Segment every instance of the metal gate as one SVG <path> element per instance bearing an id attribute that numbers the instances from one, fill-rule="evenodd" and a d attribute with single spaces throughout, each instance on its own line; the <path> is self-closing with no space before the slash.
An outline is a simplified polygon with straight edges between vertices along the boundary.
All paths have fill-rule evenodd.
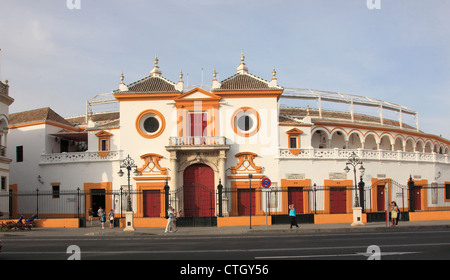
<path id="1" fill-rule="evenodd" d="M 401 211 L 399 219 L 401 221 L 409 221 L 408 202 L 409 202 L 408 195 L 408 187 L 400 184 L 392 179 L 381 179 L 376 181 L 371 185 L 364 188 L 364 198 L 365 210 L 368 222 L 377 222 L 386 221 L 386 210 L 389 210 L 389 204 L 394 200 Z M 387 191 L 385 187 L 387 183 L 388 185 Z M 388 205 L 386 205 L 386 201 L 388 201 Z"/>
<path id="2" fill-rule="evenodd" d="M 177 225 L 182 226 L 217 226 L 217 219 L 215 216 L 215 194 L 214 187 L 209 187 L 199 184 L 194 183 L 192 184 L 183 186 L 177 189 L 170 203 L 173 205 L 177 205 L 176 210 L 180 210 L 183 212 L 177 220 Z"/>

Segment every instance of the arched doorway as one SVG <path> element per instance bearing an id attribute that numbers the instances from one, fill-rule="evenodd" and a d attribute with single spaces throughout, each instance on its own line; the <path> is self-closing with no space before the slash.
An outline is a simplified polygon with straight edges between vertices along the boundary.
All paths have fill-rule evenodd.
<path id="1" fill-rule="evenodd" d="M 183 176 L 184 180 L 183 192 L 184 212 L 184 217 L 211 217 L 215 216 L 215 203 L 214 180 L 214 172 L 212 168 L 204 164 L 193 164 L 185 169 Z"/>

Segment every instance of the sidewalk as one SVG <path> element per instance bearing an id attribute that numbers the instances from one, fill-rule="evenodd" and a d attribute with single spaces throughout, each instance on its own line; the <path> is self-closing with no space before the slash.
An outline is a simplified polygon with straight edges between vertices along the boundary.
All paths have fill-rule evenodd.
<path id="1" fill-rule="evenodd" d="M 252 226 L 252 230 L 249 226 L 223 227 L 179 227 L 177 233 L 165 233 L 163 228 L 135 228 L 135 231 L 124 231 L 123 228 L 116 228 L 110 229 L 107 227 L 101 229 L 100 225 L 95 225 L 84 228 L 34 228 L 30 231 L 0 232 L 0 237 L 11 236 L 49 237 L 92 236 L 160 236 L 171 237 L 217 235 L 253 234 L 257 235 L 284 233 L 288 234 L 293 233 L 300 234 L 304 233 L 335 232 L 357 232 L 390 231 L 437 229 L 450 230 L 450 221 L 423 221 L 419 222 L 399 222 L 398 226 L 394 227 L 387 227 L 385 222 L 380 222 L 368 223 L 363 226 L 352 226 L 348 223 L 336 224 L 299 224 L 299 229 L 294 228 L 290 230 L 289 224 L 285 224 L 268 226 Z"/>

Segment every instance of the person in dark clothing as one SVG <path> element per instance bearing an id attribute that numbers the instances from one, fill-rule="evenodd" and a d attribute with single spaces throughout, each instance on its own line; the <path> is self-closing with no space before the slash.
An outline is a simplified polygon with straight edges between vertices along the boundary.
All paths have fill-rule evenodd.
<path id="1" fill-rule="evenodd" d="M 289 205 L 289 213 L 290 223 L 290 227 L 292 230 L 292 226 L 296 226 L 298 229 L 299 227 L 296 220 L 296 216 L 294 204 L 290 204 L 292 205 Z"/>

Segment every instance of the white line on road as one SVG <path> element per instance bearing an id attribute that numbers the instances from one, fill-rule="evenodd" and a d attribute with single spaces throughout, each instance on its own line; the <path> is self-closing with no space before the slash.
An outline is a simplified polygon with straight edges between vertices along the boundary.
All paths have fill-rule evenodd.
<path id="1" fill-rule="evenodd" d="M 331 250 L 354 249 L 366 249 L 368 246 L 361 245 L 359 246 L 350 246 L 328 247 L 320 247 L 298 248 L 273 248 L 269 249 L 265 248 L 257 249 L 228 249 L 206 250 L 143 250 L 135 251 L 137 250 L 129 251 L 89 251 L 81 247 L 81 254 L 104 254 L 102 255 L 115 254 L 119 255 L 122 254 L 181 254 L 204 253 L 228 253 L 269 252 L 292 251 L 322 250 Z M 412 244 L 390 245 L 378 245 L 384 249 L 389 248 L 405 247 L 418 246 L 450 246 L 450 243 L 429 243 L 425 244 Z M 3 251 L 4 254 L 65 254 L 65 249 L 63 252 L 59 251 L 33 252 L 13 252 Z M 403 253 L 416 253 L 414 252 L 400 252 Z M 365 253 L 355 253 L 360 255 Z M 265 257 L 268 258 L 273 258 L 271 257 Z"/>
<path id="2" fill-rule="evenodd" d="M 288 259 L 309 258 L 321 258 L 338 257 L 357 256 L 370 257 L 371 255 L 372 254 L 362 253 L 355 253 L 351 254 L 337 254 L 317 255 L 313 255 L 293 256 L 273 256 L 259 257 L 255 257 L 255 259 Z M 381 253 L 381 256 L 402 255 L 409 254 L 416 254 L 421 252 L 388 252 L 386 253 Z"/>

